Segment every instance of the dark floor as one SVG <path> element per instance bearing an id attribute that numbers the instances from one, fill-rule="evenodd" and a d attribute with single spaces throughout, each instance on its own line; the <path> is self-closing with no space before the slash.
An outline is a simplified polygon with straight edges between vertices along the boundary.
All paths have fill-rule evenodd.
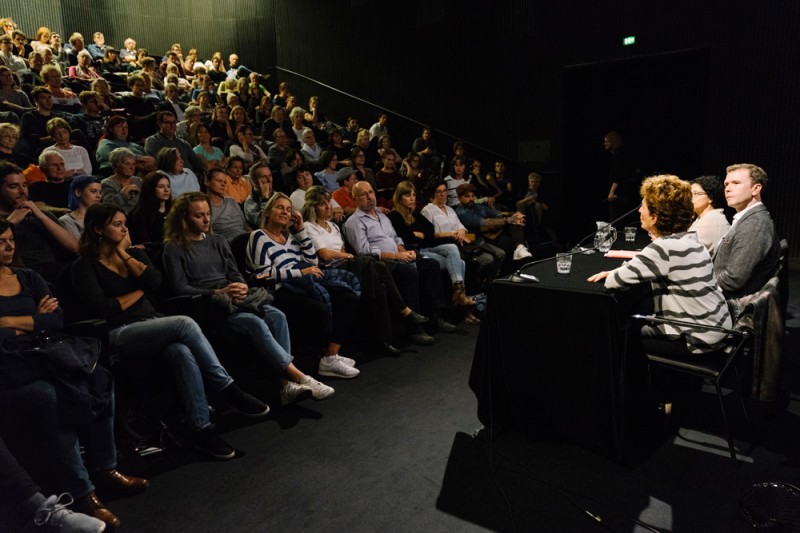
<path id="1" fill-rule="evenodd" d="M 492 445 L 472 435 L 478 427 L 475 398 L 466 386 L 477 329 L 461 325 L 459 334 L 439 335 L 436 345 L 396 358 L 379 358 L 364 363 L 358 380 L 328 380 L 338 390 L 333 399 L 277 410 L 265 421 L 249 425 L 236 424 L 223 435 L 243 453 L 229 462 L 210 462 L 190 452 L 175 451 L 148 464 L 152 487 L 144 495 L 108 503 L 123 521 L 123 531 L 369 531 L 551 531 L 555 532 L 648 531 L 632 521 L 637 519 L 662 532 L 704 532 L 752 531 L 737 506 L 741 495 L 755 482 L 769 480 L 800 483 L 800 273 L 793 272 L 789 327 L 784 370 L 785 398 L 778 406 L 755 406 L 757 435 L 736 440 L 738 449 L 746 458 L 734 468 L 721 441 L 714 432 L 716 415 L 713 394 L 700 409 L 680 413 L 678 436 L 671 432 L 634 468 L 620 466 L 596 454 L 568 444 L 528 442 L 517 433 L 502 434 Z M 589 517 L 584 509 L 598 515 L 603 523 Z"/>

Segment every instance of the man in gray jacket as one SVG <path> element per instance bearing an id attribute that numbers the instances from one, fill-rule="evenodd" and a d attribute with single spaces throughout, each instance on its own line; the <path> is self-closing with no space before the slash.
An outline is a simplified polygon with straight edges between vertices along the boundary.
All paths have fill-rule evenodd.
<path id="1" fill-rule="evenodd" d="M 765 206 L 761 201 L 761 193 L 767 182 L 767 173 L 761 168 L 752 164 L 736 164 L 726 168 L 725 195 L 728 205 L 736 210 L 731 228 L 721 240 L 714 258 L 714 263 L 718 282 L 727 298 L 735 298 L 758 292 L 774 274 L 780 259 L 780 247 L 773 222 Z"/>

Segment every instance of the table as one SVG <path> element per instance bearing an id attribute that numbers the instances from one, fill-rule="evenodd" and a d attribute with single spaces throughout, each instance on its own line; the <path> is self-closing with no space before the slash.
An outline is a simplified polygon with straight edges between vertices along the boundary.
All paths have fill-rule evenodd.
<path id="1" fill-rule="evenodd" d="M 509 427 L 521 429 L 533 440 L 569 440 L 589 449 L 597 450 L 618 461 L 623 460 L 625 437 L 625 401 L 620 369 L 623 351 L 625 325 L 633 307 L 649 293 L 649 283 L 627 291 L 607 292 L 602 283 L 590 283 L 585 280 L 592 274 L 620 266 L 623 260 L 606 258 L 598 253 L 574 255 L 570 275 L 557 275 L 555 259 L 531 266 L 523 271 L 539 278 L 541 283 L 514 283 L 505 278 L 496 280 L 491 284 L 488 295 L 487 315 L 479 334 L 470 377 L 470 386 L 478 398 L 478 417 L 491 432 Z M 650 240 L 642 233 L 635 243 L 626 243 L 622 237 L 613 249 L 638 249 Z"/>

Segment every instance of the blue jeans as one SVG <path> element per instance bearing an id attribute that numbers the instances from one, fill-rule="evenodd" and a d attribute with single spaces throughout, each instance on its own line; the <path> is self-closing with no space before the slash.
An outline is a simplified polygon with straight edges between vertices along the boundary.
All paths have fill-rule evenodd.
<path id="1" fill-rule="evenodd" d="M 421 249 L 420 253 L 425 257 L 436 260 L 440 265 L 440 269 L 447 270 L 453 283 L 463 282 L 465 270 L 465 263 L 461 258 L 458 248 L 455 244 L 449 243 L 438 245 L 434 247 Z"/>
<path id="2" fill-rule="evenodd" d="M 197 431 L 210 425 L 208 405 L 205 395 L 204 379 L 212 392 L 219 392 L 231 384 L 233 380 L 219 362 L 217 355 L 197 324 L 191 318 L 184 316 L 170 316 L 150 319 L 125 325 L 110 331 L 109 336 L 110 344 L 120 358 L 128 360 L 149 358 L 163 355 L 171 365 L 178 384 L 178 389 L 187 412 L 190 426 Z"/>
<path id="3" fill-rule="evenodd" d="M 52 384 L 41 380 L 0 393 L 0 403 L 6 407 L 0 418 L 1 435 L 12 452 L 19 462 L 43 488 L 46 494 L 68 492 L 75 498 L 83 497 L 94 490 L 87 468 L 92 471 L 103 471 L 115 468 L 117 460 L 113 432 L 113 415 L 98 418 L 87 424 L 79 426 L 64 425 L 60 422 L 56 390 Z M 79 439 L 85 448 L 86 466 L 81 457 Z M 108 412 L 113 414 L 113 398 Z"/>
<path id="4" fill-rule="evenodd" d="M 269 305 L 263 305 L 264 318 L 248 312 L 238 312 L 229 316 L 228 322 L 232 330 L 248 338 L 255 347 L 259 356 L 276 367 L 283 372 L 292 361 L 288 324 L 284 313 L 276 308 Z"/>

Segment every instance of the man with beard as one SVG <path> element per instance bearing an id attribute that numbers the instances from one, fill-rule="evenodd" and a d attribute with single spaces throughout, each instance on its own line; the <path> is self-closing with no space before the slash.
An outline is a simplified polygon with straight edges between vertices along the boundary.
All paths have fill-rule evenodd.
<path id="1" fill-rule="evenodd" d="M 407 305 L 416 313 L 421 313 L 424 306 L 426 316 L 433 316 L 437 308 L 444 305 L 442 282 L 437 261 L 417 255 L 415 251 L 406 249 L 402 240 L 397 235 L 389 218 L 378 209 L 375 192 L 370 184 L 362 181 L 355 184 L 352 189 L 357 208 L 344 225 L 347 240 L 356 253 L 374 256 L 385 263 Z M 435 340 L 425 333 L 419 325 L 415 325 L 411 335 L 412 341 L 419 344 L 430 344 Z M 455 332 L 455 327 L 438 316 L 434 321 L 440 332 Z"/>

